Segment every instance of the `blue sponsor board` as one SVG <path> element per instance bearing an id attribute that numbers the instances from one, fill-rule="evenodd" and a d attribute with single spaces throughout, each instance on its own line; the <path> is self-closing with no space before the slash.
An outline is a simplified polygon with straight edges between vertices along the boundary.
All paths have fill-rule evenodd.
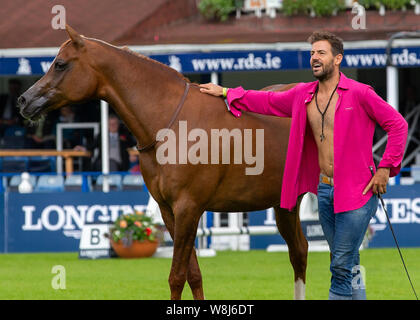
<path id="1" fill-rule="evenodd" d="M 137 210 L 145 211 L 149 198 L 148 191 L 125 191 L 108 193 L 96 192 L 85 193 L 81 192 L 42 193 L 22 194 L 13 192 L 5 193 L 4 210 L 0 214 L 0 221 L 6 221 L 3 225 L 4 235 L 3 252 L 46 252 L 77 251 L 79 247 L 81 229 L 85 223 L 91 223 L 95 222 L 106 223 L 114 221 L 122 213 L 131 213 Z"/>
<path id="2" fill-rule="evenodd" d="M 400 246 L 405 247 L 420 247 L 420 183 L 409 186 L 400 185 L 396 186 L 389 186 L 386 193 L 383 198 L 386 207 L 398 241 Z M 369 231 L 371 239 L 369 242 L 369 247 L 395 247 L 395 243 L 387 221 L 385 213 L 380 205 L 375 216 L 370 222 Z"/>
<path id="3" fill-rule="evenodd" d="M 6 57 L 0 58 L 0 75 L 42 75 L 46 73 L 50 67 L 51 64 L 55 57 L 45 56 L 47 57 Z"/>
<path id="4" fill-rule="evenodd" d="M 270 71 L 287 70 L 310 69 L 310 52 L 306 50 L 287 50 L 277 51 L 255 50 L 253 51 L 231 51 L 209 52 L 181 53 L 150 55 L 150 57 L 169 66 L 182 73 L 238 72 L 243 71 Z M 54 58 L 53 56 L 35 57 L 23 57 L 0 57 L 0 75 L 42 75 L 47 72 Z M 369 48 L 367 49 L 349 49 L 345 51 L 342 67 L 347 68 L 384 68 L 386 65 L 386 54 L 384 48 Z M 420 66 L 420 47 L 407 47 L 405 48 L 396 48 L 392 50 L 391 57 L 393 64 L 399 67 L 416 67 Z"/>
<path id="5" fill-rule="evenodd" d="M 5 193 L 0 198 L 0 228 L 1 232 L 0 243 L 0 252 L 49 252 L 78 251 L 82 226 L 86 223 L 100 222 L 107 223 L 114 221 L 120 213 L 128 213 L 137 210 L 145 210 L 150 196 L 147 191 L 125 191 L 123 192 L 111 192 L 106 194 L 101 192 L 71 192 L 20 194 L 15 192 Z M 402 247 L 420 247 L 420 184 L 409 186 L 389 186 L 384 199 L 398 240 Z M 379 206 L 376 216 L 372 219 L 369 227 L 371 236 L 369 247 L 395 247 L 393 239 L 383 211 Z M 250 237 L 250 249 L 266 249 L 269 244 L 286 244 L 280 235 L 259 235 Z M 249 225 L 275 225 L 274 213 L 270 211 L 259 211 L 249 213 Z M 302 225 L 304 233 L 308 240 L 323 240 L 323 235 L 318 221 L 303 221 Z M 207 221 L 207 227 L 211 226 L 211 213 Z"/>
<path id="6" fill-rule="evenodd" d="M 199 73 L 222 72 L 253 71 L 278 70 L 297 69 L 301 69 L 305 67 L 302 58 L 303 51 L 240 51 L 238 52 L 222 52 L 200 53 L 170 54 L 172 55 L 153 55 L 152 58 L 170 66 L 176 70 L 183 73 Z M 308 66 L 309 68 L 309 59 Z"/>

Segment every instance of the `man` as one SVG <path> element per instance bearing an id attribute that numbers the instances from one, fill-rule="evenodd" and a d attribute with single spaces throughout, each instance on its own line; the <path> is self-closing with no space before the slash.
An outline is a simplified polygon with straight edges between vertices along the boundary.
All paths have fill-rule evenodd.
<path id="1" fill-rule="evenodd" d="M 281 207 L 291 210 L 295 206 L 298 195 L 308 192 L 318 194 L 319 218 L 331 252 L 331 262 L 330 269 L 332 274 L 329 299 L 367 299 L 363 283 L 359 283 L 359 248 L 371 218 L 375 215 L 378 204 L 377 193 L 386 193 L 386 185 L 390 176 L 395 176 L 399 172 L 406 142 L 408 128 L 407 123 L 400 114 L 376 94 L 371 87 L 347 78 L 339 69 L 344 54 L 342 40 L 330 32 L 323 31 L 313 33 L 308 40 L 312 45 L 310 62 L 313 74 L 318 81 L 299 84 L 286 92 L 246 91 L 241 88 L 228 89 L 212 84 L 201 84 L 201 91 L 213 95 L 226 97 L 232 113 L 239 118 L 242 110 L 264 114 L 292 118 L 291 128 L 280 202 Z M 373 135 L 376 121 L 388 134 L 388 143 L 376 174 L 372 153 Z"/>
<path id="2" fill-rule="evenodd" d="M 128 171 L 130 164 L 128 151 L 127 149 L 136 145 L 136 142 L 129 133 L 123 132 L 120 129 L 120 122 L 119 118 L 115 114 L 111 114 L 108 119 L 109 139 L 109 148 L 110 170 L 111 172 L 120 171 Z M 100 171 L 102 167 L 101 160 L 102 156 L 101 155 L 100 145 L 101 141 L 101 137 L 99 134 L 94 140 L 92 144 L 87 148 L 92 151 L 99 149 L 98 156 L 93 160 L 92 169 L 96 171 Z M 78 150 L 86 150 L 86 148 L 82 146 L 77 146 L 73 149 Z"/>

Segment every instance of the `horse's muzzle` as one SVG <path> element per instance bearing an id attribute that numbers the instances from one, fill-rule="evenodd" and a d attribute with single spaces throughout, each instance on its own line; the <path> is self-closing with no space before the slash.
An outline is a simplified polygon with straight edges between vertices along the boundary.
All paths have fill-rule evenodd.
<path id="1" fill-rule="evenodd" d="M 31 99 L 27 97 L 27 93 L 23 93 L 17 100 L 17 109 L 18 107 L 20 113 L 24 118 L 29 119 L 33 119 L 38 117 L 42 112 L 45 108 L 45 107 L 47 100 L 46 98 L 42 97 L 35 99 Z"/>
<path id="2" fill-rule="evenodd" d="M 17 100 L 17 106 L 19 109 L 20 110 L 26 106 L 26 99 L 22 94 Z"/>

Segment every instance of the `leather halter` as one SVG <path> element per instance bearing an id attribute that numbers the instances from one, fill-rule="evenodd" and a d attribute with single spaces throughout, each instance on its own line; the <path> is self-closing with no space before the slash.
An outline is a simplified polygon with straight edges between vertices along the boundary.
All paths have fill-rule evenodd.
<path id="1" fill-rule="evenodd" d="M 169 130 L 175 121 L 182 108 L 187 97 L 190 86 L 190 82 L 186 82 L 186 86 L 184 92 L 184 93 L 178 105 L 176 110 L 173 115 L 166 129 Z M 155 141 L 143 147 L 141 147 L 138 145 L 137 144 L 137 149 L 139 152 L 143 152 L 153 147 L 157 144 L 158 141 L 155 138 Z"/>

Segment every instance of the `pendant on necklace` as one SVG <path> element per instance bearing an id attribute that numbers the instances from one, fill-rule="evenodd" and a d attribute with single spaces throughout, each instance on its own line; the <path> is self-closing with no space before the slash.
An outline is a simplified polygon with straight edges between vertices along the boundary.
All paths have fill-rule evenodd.
<path id="1" fill-rule="evenodd" d="M 322 143 L 324 139 L 325 141 L 325 135 L 322 133 L 320 136 L 320 140 Z"/>

